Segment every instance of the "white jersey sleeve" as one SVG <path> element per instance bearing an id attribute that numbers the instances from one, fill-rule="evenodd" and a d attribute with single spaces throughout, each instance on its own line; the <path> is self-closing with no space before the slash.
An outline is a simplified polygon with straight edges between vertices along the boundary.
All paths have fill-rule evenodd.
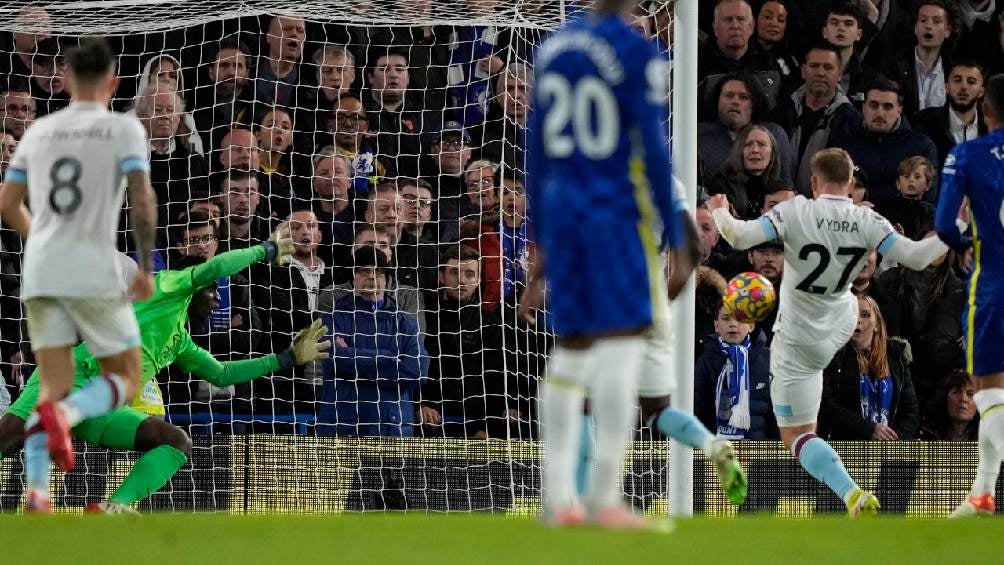
<path id="1" fill-rule="evenodd" d="M 146 133 L 136 117 L 115 113 L 94 103 L 73 102 L 70 106 L 38 120 L 25 135 L 25 143 L 17 148 L 16 169 L 24 173 L 32 217 L 25 252 L 22 290 L 24 299 L 39 296 L 66 297 L 123 297 L 126 289 L 121 277 L 121 265 L 117 262 L 116 235 L 124 197 L 124 175 L 135 170 L 149 170 Z"/>

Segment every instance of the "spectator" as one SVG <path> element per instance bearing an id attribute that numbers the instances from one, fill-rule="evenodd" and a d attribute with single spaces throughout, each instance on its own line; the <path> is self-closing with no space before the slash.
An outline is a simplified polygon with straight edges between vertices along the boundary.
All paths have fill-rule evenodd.
<path id="1" fill-rule="evenodd" d="M 373 247 L 362 247 L 354 256 L 353 293 L 335 301 L 333 313 L 324 313 L 322 320 L 330 332 L 334 357 L 323 364 L 324 375 L 318 419 L 317 434 L 324 435 L 377 436 L 412 436 L 418 420 L 412 394 L 428 379 L 429 359 L 419 336 L 419 328 L 414 317 L 399 310 L 393 298 L 386 295 L 387 271 L 389 267 L 384 255 Z"/>
<path id="2" fill-rule="evenodd" d="M 718 0 L 715 6 L 713 28 L 714 39 L 701 49 L 698 56 L 698 72 L 699 92 L 710 92 L 721 75 L 743 71 L 757 74 L 771 107 L 777 98 L 781 77 L 772 69 L 773 63 L 770 57 L 750 42 L 754 29 L 754 21 L 752 9 L 747 0 Z"/>
<path id="3" fill-rule="evenodd" d="M 353 237 L 353 225 L 355 218 L 355 209 L 353 205 L 352 182 L 352 164 L 350 158 L 337 152 L 333 147 L 328 146 L 321 149 L 313 158 L 313 174 L 311 178 L 312 199 L 311 208 L 318 220 L 322 236 L 318 254 L 329 266 L 334 264 L 333 245 L 349 245 Z"/>
<path id="4" fill-rule="evenodd" d="M 843 122 L 853 122 L 860 118 L 838 85 L 842 66 L 839 50 L 831 45 L 820 44 L 813 47 L 807 52 L 800 72 L 805 83 L 779 104 L 775 111 L 775 121 L 788 133 L 792 154 L 792 167 L 796 190 L 806 196 L 810 196 L 811 158 L 819 150 L 828 146 L 832 129 L 842 127 Z"/>
<path id="5" fill-rule="evenodd" d="M 459 122 L 449 121 L 444 124 L 442 131 L 433 135 L 428 144 L 429 150 L 423 163 L 424 178 L 434 189 L 434 216 L 436 220 L 432 226 L 436 232 L 436 239 L 441 242 L 456 241 L 459 236 L 459 221 L 461 200 L 466 191 L 464 172 L 470 162 L 473 148 L 470 135 Z"/>
<path id="6" fill-rule="evenodd" d="M 726 194 L 738 217 L 745 219 L 753 219 L 761 215 L 767 185 L 780 179 L 780 158 L 777 153 L 775 139 L 767 129 L 758 125 L 749 125 L 738 134 L 731 150 L 723 165 L 722 170 L 709 181 L 707 188 L 709 194 Z"/>
<path id="7" fill-rule="evenodd" d="M 909 367 L 912 360 L 908 343 L 888 338 L 881 312 L 871 297 L 858 296 L 859 316 L 857 326 L 849 344 L 839 351 L 825 371 L 822 399 L 819 417 L 820 435 L 835 440 L 866 440 L 889 441 L 913 439 L 919 426 L 919 408 Z"/>
<path id="8" fill-rule="evenodd" d="M 309 209 L 291 213 L 288 218 L 291 236 L 294 243 L 294 251 L 288 265 L 258 264 L 252 267 L 250 277 L 252 284 L 252 303 L 261 321 L 260 328 L 265 337 L 262 346 L 266 351 L 282 351 L 289 347 L 296 332 L 310 324 L 317 306 L 319 292 L 333 283 L 331 269 L 317 254 L 321 234 L 316 216 Z M 256 413 L 314 413 L 315 388 L 321 384 L 319 364 L 309 364 L 302 367 L 285 371 L 254 383 L 254 397 L 259 404 Z"/>
<path id="9" fill-rule="evenodd" d="M 912 344 L 916 359 L 914 377 L 918 396 L 925 400 L 930 398 L 943 378 L 953 370 L 965 366 L 961 317 L 966 295 L 963 282 L 954 272 L 955 252 L 949 252 L 921 271 L 913 271 L 900 267 L 888 270 L 879 276 L 872 293 L 877 303 L 884 313 L 889 335 L 902 337 Z M 935 237 L 933 230 L 929 227 L 924 237 Z"/>
<path id="10" fill-rule="evenodd" d="M 459 244 L 444 252 L 439 270 L 440 287 L 435 314 L 428 317 L 428 332 L 425 341 L 429 354 L 435 361 L 431 364 L 428 381 L 422 389 L 422 421 L 426 424 L 442 424 L 444 434 L 450 437 L 482 438 L 489 437 L 506 437 L 507 408 L 501 319 L 484 307 L 480 297 L 480 258 L 476 251 Z"/>
<path id="11" fill-rule="evenodd" d="M 780 294 L 782 287 L 782 281 L 784 270 L 784 246 L 780 241 L 776 240 L 757 245 L 746 252 L 745 257 L 748 262 L 752 271 L 762 275 L 772 283 L 776 293 Z M 779 311 L 775 307 L 768 317 L 760 323 L 761 331 L 765 334 L 768 344 L 772 340 L 774 325 Z"/>
<path id="12" fill-rule="evenodd" d="M 376 144 L 378 153 L 393 162 L 396 173 L 413 177 L 418 175 L 418 158 L 422 154 L 421 135 L 426 132 L 439 131 L 439 121 L 433 113 L 425 111 L 420 101 L 410 93 L 409 56 L 407 49 L 389 48 L 377 50 L 370 54 L 370 67 L 366 74 L 368 90 L 364 92 L 362 101 L 366 111 L 370 128 L 377 133 Z"/>
<path id="13" fill-rule="evenodd" d="M 702 204 L 696 209 L 696 219 L 698 230 L 702 240 L 702 257 L 701 264 L 719 272 L 727 265 L 728 261 L 726 254 L 721 247 L 728 245 L 722 241 L 716 224 L 710 211 Z M 717 317 L 717 307 L 712 307 L 711 318 Z M 698 339 L 711 331 L 698 335 Z"/>
<path id="14" fill-rule="evenodd" d="M 944 105 L 946 101 L 946 81 L 952 65 L 944 56 L 946 52 L 946 42 L 953 34 L 955 23 L 955 12 L 945 0 L 920 0 L 916 5 L 914 16 L 914 33 L 916 40 L 916 48 L 896 61 L 887 73 L 901 85 L 903 100 L 903 113 L 911 119 L 921 110 Z"/>
<path id="15" fill-rule="evenodd" d="M 490 79 L 504 68 L 505 63 L 499 55 L 497 42 L 499 31 L 495 26 L 465 26 L 453 28 L 457 40 L 450 50 L 450 63 L 447 94 L 449 106 L 456 115 L 460 116 L 459 123 L 471 127 L 481 124 L 486 117 L 490 87 Z"/>
<path id="16" fill-rule="evenodd" d="M 297 98 L 295 122 L 300 131 L 313 134 L 314 131 L 322 131 L 326 128 L 325 120 L 337 109 L 341 95 L 349 93 L 356 79 L 356 66 L 354 54 L 344 46 L 325 43 L 313 53 L 311 61 L 316 70 L 312 84 L 305 84 L 300 87 L 303 92 Z"/>
<path id="17" fill-rule="evenodd" d="M 963 56 L 967 56 L 980 62 L 984 65 L 986 72 L 986 78 L 998 73 L 1004 72 L 1004 11 L 1002 11 L 993 21 L 993 39 L 985 42 L 974 43 L 975 49 L 970 49 L 963 52 Z M 1003 4 L 998 8 L 1004 10 Z"/>
<path id="18" fill-rule="evenodd" d="M 357 195 L 365 195 L 383 178 L 394 176 L 394 171 L 389 169 L 382 156 L 378 157 L 373 142 L 375 135 L 370 132 L 366 111 L 359 97 L 352 94 L 344 94 L 339 98 L 337 107 L 327 120 L 327 132 L 332 136 L 336 149 L 351 158 L 353 168 L 353 187 Z"/>
<path id="19" fill-rule="evenodd" d="M 740 439 L 762 440 L 778 438 L 778 432 L 770 396 L 770 354 L 764 334 L 755 330 L 755 324 L 738 322 L 725 308 L 721 306 L 714 323 L 715 331 L 703 339 L 704 350 L 695 363 L 694 413 L 708 429 L 714 431 L 717 437 L 733 440 Z"/>
<path id="20" fill-rule="evenodd" d="M 306 33 L 305 25 L 302 18 L 283 16 L 272 16 L 269 20 L 265 41 L 264 56 L 258 58 L 257 75 L 254 81 L 256 100 L 266 104 L 287 107 L 293 106 L 293 92 L 300 83 L 302 77 L 301 60 Z"/>
<path id="21" fill-rule="evenodd" d="M 16 140 L 20 140 L 26 130 L 34 121 L 36 117 L 36 103 L 31 94 L 30 89 L 24 81 L 12 79 L 0 89 L 0 126 L 3 132 L 11 134 Z"/>
<path id="22" fill-rule="evenodd" d="M 272 107 L 266 111 L 256 123 L 254 131 L 259 147 L 259 159 L 261 168 L 258 172 L 259 179 L 263 194 L 267 197 L 265 209 L 262 214 L 269 217 L 282 218 L 287 217 L 292 207 L 293 190 L 292 183 L 292 162 L 293 124 L 290 111 L 279 107 Z"/>
<path id="23" fill-rule="evenodd" d="M 857 3 L 848 1 L 832 4 L 822 29 L 822 38 L 839 49 L 842 63 L 841 76 L 838 85 L 852 103 L 856 105 L 863 103 L 866 80 L 864 70 L 861 63 L 859 46 L 863 36 L 865 17 Z"/>
<path id="24" fill-rule="evenodd" d="M 0 174 L 4 174 L 11 161 L 17 144 L 17 139 L 11 133 L 4 131 L 0 131 Z"/>
<path id="25" fill-rule="evenodd" d="M 33 62 L 33 57 L 37 50 L 39 43 L 50 38 L 51 34 L 46 31 L 34 32 L 12 32 L 12 51 L 9 61 L 0 61 L 0 73 L 25 81 L 31 80 Z M 34 27 L 41 30 L 51 29 L 51 19 L 45 8 L 35 5 L 27 5 L 18 10 L 13 22 L 16 27 Z"/>
<path id="26" fill-rule="evenodd" d="M 533 75 L 529 68 L 521 63 L 513 63 L 497 75 L 494 93 L 487 118 L 481 130 L 472 135 L 476 143 L 481 144 L 480 158 L 509 166 L 521 170 L 525 170 L 524 152 L 525 146 L 525 134 L 529 110 L 530 91 L 533 86 Z"/>
<path id="27" fill-rule="evenodd" d="M 396 246 L 399 241 L 404 225 L 398 218 L 403 209 L 400 195 L 396 183 L 392 182 L 383 182 L 368 194 L 363 220 L 366 225 L 386 230 L 391 239 L 391 247 Z"/>
<path id="28" fill-rule="evenodd" d="M 400 177 L 397 183 L 401 206 L 400 218 L 402 226 L 400 238 L 394 250 L 396 261 L 395 277 L 400 284 L 414 287 L 426 292 L 435 292 L 438 288 L 438 269 L 439 263 L 438 242 L 425 230 L 431 218 L 432 196 L 431 188 L 425 180 Z"/>
<path id="29" fill-rule="evenodd" d="M 716 116 L 714 121 L 702 122 L 698 124 L 698 154 L 703 167 L 704 174 L 709 178 L 719 172 L 721 165 L 726 159 L 739 133 L 752 123 L 757 123 L 769 131 L 775 138 L 780 166 L 780 176 L 787 180 L 791 179 L 792 152 L 788 137 L 782 127 L 772 122 L 766 122 L 767 102 L 757 80 L 750 74 L 731 74 L 724 77 L 712 92 L 710 100 L 716 102 L 716 107 L 708 111 Z"/>
<path id="30" fill-rule="evenodd" d="M 935 441 L 974 442 L 978 441 L 978 427 L 979 421 L 977 408 L 973 399 L 976 387 L 972 377 L 963 370 L 959 369 L 952 372 L 939 386 L 938 392 L 926 410 L 917 439 Z"/>
<path id="31" fill-rule="evenodd" d="M 233 128 L 223 136 L 219 150 L 218 162 L 213 165 L 220 168 L 216 170 L 228 171 L 234 169 L 252 172 L 257 172 L 261 167 L 259 147 L 257 138 L 250 129 L 242 128 Z"/>
<path id="32" fill-rule="evenodd" d="M 957 15 L 956 30 L 957 44 L 952 54 L 959 58 L 972 59 L 986 61 L 998 54 L 991 46 L 999 45 L 1000 38 L 1000 18 L 1004 11 L 1004 4 L 995 0 L 960 0 L 956 3 Z M 987 77 L 992 75 L 988 72 Z"/>
<path id="33" fill-rule="evenodd" d="M 879 202 L 895 195 L 895 185 L 899 163 L 911 156 L 922 156 L 935 163 L 937 159 L 937 152 L 931 140 L 922 134 L 911 129 L 909 123 L 903 116 L 903 97 L 897 84 L 887 79 L 879 78 L 872 82 L 867 89 L 862 119 L 851 122 L 831 136 L 829 146 L 843 148 L 850 154 L 856 166 L 865 170 L 870 180 L 869 193 L 872 202 Z M 936 201 L 935 191 L 929 191 L 924 199 L 930 202 Z"/>
<path id="34" fill-rule="evenodd" d="M 180 103 L 176 109 L 180 117 L 176 133 L 176 140 L 183 145 L 191 152 L 200 156 L 205 153 L 202 141 L 193 118 L 191 114 L 185 111 L 184 94 L 185 96 L 184 80 L 180 62 L 175 57 L 165 54 L 161 54 L 148 59 L 139 78 L 137 89 L 138 96 L 173 92 L 178 94 Z M 137 97 L 134 106 L 139 102 Z"/>
<path id="35" fill-rule="evenodd" d="M 939 170 L 952 147 L 959 143 L 972 140 L 987 133 L 987 127 L 979 112 L 978 105 L 984 94 L 984 82 L 982 69 L 979 64 L 971 61 L 959 61 L 953 65 L 946 79 L 947 102 L 943 105 L 926 108 L 919 113 L 915 122 L 916 129 L 930 138 L 937 148 Z"/>
<path id="36" fill-rule="evenodd" d="M 236 169 L 220 175 L 220 190 L 225 221 L 222 226 L 220 244 L 221 250 L 226 251 L 250 247 L 268 239 L 270 232 L 268 221 L 257 213 L 261 199 L 258 177 L 250 172 Z"/>
<path id="37" fill-rule="evenodd" d="M 852 202 L 856 205 L 873 208 L 874 204 L 870 200 L 869 188 L 870 182 L 866 172 L 859 167 L 855 167 L 853 175 L 855 182 L 852 188 L 851 194 Z"/>
<path id="38" fill-rule="evenodd" d="M 696 324 L 695 341 L 695 358 L 699 358 L 704 350 L 703 337 L 714 332 L 722 302 L 722 297 L 727 289 L 727 282 L 719 272 L 709 267 L 702 265 L 697 269 L 696 286 L 696 303 L 695 320 Z"/>
<path id="39" fill-rule="evenodd" d="M 788 40 L 786 36 L 789 0 L 768 0 L 761 5 L 756 19 L 756 38 L 758 47 L 771 59 L 772 69 L 779 74 L 782 85 L 782 92 L 796 88 L 799 80 L 798 74 L 799 62 L 790 49 Z"/>
<path id="40" fill-rule="evenodd" d="M 248 65 L 249 51 L 246 45 L 234 36 L 228 36 L 220 40 L 211 56 L 206 61 L 208 83 L 197 88 L 194 94 L 195 102 L 193 116 L 196 127 L 202 136 L 203 146 L 207 148 L 219 147 L 222 137 L 234 127 L 248 127 L 252 126 L 253 85 L 249 84 L 249 70 Z"/>
<path id="41" fill-rule="evenodd" d="M 510 171 L 502 174 L 501 199 L 501 216 L 500 233 L 502 257 L 502 296 L 504 300 L 514 299 L 521 294 L 526 283 L 529 270 L 529 248 L 526 191 L 522 176 Z"/>
<path id="42" fill-rule="evenodd" d="M 781 181 L 775 181 L 766 183 L 765 188 L 763 204 L 760 210 L 761 215 L 766 214 L 779 204 L 795 197 L 795 192 L 793 187 Z"/>
<path id="43" fill-rule="evenodd" d="M 372 246 L 382 253 L 391 267 L 394 263 L 394 249 L 390 243 L 390 237 L 385 229 L 372 227 L 359 223 L 352 245 L 342 254 L 336 255 L 345 259 L 335 266 L 332 273 L 334 284 L 323 289 L 318 295 L 317 316 L 332 312 L 334 303 L 346 295 L 352 293 L 353 261 L 354 254 L 361 248 Z M 392 275 L 388 273 L 385 294 L 393 298 L 400 310 L 417 318 L 420 330 L 424 332 L 425 324 L 425 311 L 422 294 L 416 288 L 399 284 Z"/>
<path id="44" fill-rule="evenodd" d="M 37 105 L 37 116 L 42 117 L 65 107 L 69 104 L 69 96 L 65 91 L 65 63 L 62 55 L 70 46 L 68 41 L 62 43 L 53 36 L 38 43 L 35 54 L 32 58 L 32 67 L 30 88 Z"/>
<path id="45" fill-rule="evenodd" d="M 485 160 L 479 160 L 470 163 L 464 173 L 466 192 L 466 197 L 460 200 L 458 215 L 461 223 L 470 220 L 476 221 L 479 226 L 484 223 L 485 215 L 497 215 L 499 202 L 499 195 L 496 178 L 500 166 L 493 162 Z M 492 223 L 490 218 L 487 223 Z"/>
<path id="46" fill-rule="evenodd" d="M 158 83 L 147 85 L 136 99 L 135 112 L 147 133 L 150 149 L 150 180 L 158 201 L 158 224 L 161 228 L 158 245 L 165 248 L 167 241 L 164 230 L 173 218 L 187 211 L 189 200 L 195 196 L 208 193 L 208 168 L 204 157 L 194 153 L 183 143 L 178 142 L 178 130 L 185 104 L 177 91 L 162 89 Z"/>
<path id="47" fill-rule="evenodd" d="M 899 232 L 911 239 L 918 239 L 933 226 L 935 206 L 923 200 L 924 196 L 932 187 L 936 176 L 934 165 L 924 157 L 916 156 L 907 158 L 900 163 L 896 183 L 897 194 L 889 199 L 876 202 L 875 209 L 893 224 Z"/>

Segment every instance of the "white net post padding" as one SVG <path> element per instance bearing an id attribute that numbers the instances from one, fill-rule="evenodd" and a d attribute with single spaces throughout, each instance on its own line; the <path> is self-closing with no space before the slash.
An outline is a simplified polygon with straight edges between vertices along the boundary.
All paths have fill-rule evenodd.
<path id="1" fill-rule="evenodd" d="M 524 172 L 520 149 L 522 130 L 513 123 L 530 85 L 508 92 L 510 81 L 524 81 L 532 50 L 547 31 L 557 28 L 582 3 L 571 0 L 312 0 L 293 3 L 270 0 L 135 0 L 49 1 L 9 0 L 0 7 L 0 31 L 68 39 L 97 34 L 107 36 L 120 55 L 121 88 L 114 103 L 116 110 L 132 110 L 134 97 L 160 78 L 149 75 L 151 59 L 177 65 L 175 82 L 185 106 L 179 133 L 156 149 L 188 150 L 187 166 L 165 166 L 164 194 L 182 197 L 162 201 L 168 247 L 185 227 L 175 215 L 212 196 L 224 224 L 240 213 L 240 198 L 221 193 L 221 173 L 238 167 L 242 149 L 283 138 L 281 116 L 271 108 L 279 90 L 260 87 L 269 34 L 267 15 L 305 19 L 307 36 L 296 64 L 300 75 L 284 112 L 291 122 L 284 172 L 258 174 L 262 202 L 252 211 L 252 227 L 272 226 L 284 215 L 336 183 L 335 163 L 325 149 L 339 144 L 333 130 L 341 119 L 317 91 L 305 98 L 299 95 L 315 86 L 321 71 L 312 54 L 333 46 L 355 58 L 355 79 L 346 91 L 356 92 L 365 108 L 376 56 L 392 45 L 408 54 L 411 80 L 407 96 L 421 102 L 412 153 L 400 154 L 370 117 L 372 158 L 388 163 L 387 180 L 431 177 L 426 167 L 429 145 L 448 121 L 463 121 L 484 111 L 480 122 L 464 124 L 475 150 L 468 163 L 488 157 L 504 171 Z M 460 367 L 464 374 L 446 376 L 462 390 L 469 390 L 470 363 L 480 364 L 480 385 L 459 404 L 488 410 L 490 390 L 501 391 L 508 414 L 486 414 L 487 421 L 513 419 L 492 437 L 508 441 L 502 446 L 463 448 L 482 459 L 467 465 L 451 450 L 404 452 L 405 458 L 394 458 L 373 447 L 335 450 L 350 454 L 364 488 L 362 509 L 395 508 L 398 500 L 427 500 L 429 510 L 507 509 L 515 513 L 539 509 L 534 490 L 540 472 L 532 444 L 520 441 L 536 439 L 536 390 L 551 337 L 545 324 L 540 331 L 527 331 L 516 319 L 515 307 L 501 295 L 496 311 L 482 313 L 498 320 L 498 333 L 483 332 L 474 350 L 460 336 L 468 330 L 439 329 L 469 349 L 429 360 L 440 373 Z M 197 433 L 209 431 L 309 434 L 330 404 L 315 385 L 322 379 L 317 369 L 217 389 L 175 369 L 159 383 L 169 392 L 181 390 L 183 400 L 168 404 L 168 418 Z M 206 328 L 191 333 L 220 360 L 241 360 L 274 352 L 287 344 L 292 332 L 319 312 L 298 310 L 296 286 L 282 270 L 256 269 L 221 282 L 221 294 L 230 310 L 218 311 Z M 696 0 L 677 1 L 673 108 L 696 108 Z M 207 492 L 211 500 L 232 498 L 223 478 L 239 460 L 218 456 L 223 449 L 203 439 L 195 443 L 215 468 L 187 470 L 175 485 L 194 492 L 154 506 L 168 508 L 203 508 L 200 497 Z M 692 409 L 693 341 L 693 284 L 674 308 L 677 341 L 675 371 L 681 378 L 675 405 L 688 411 Z M 221 104 L 210 73 L 222 71 L 214 59 L 226 38 L 235 38 L 248 46 L 246 97 Z M 673 112 L 674 169 L 694 207 L 696 169 L 695 111 Z M 670 501 L 673 514 L 690 513 L 693 492 L 690 451 L 674 444 Z M 503 235 L 496 256 L 486 252 L 484 235 L 492 226 L 479 214 L 473 241 L 483 254 L 482 284 L 490 268 L 501 278 L 512 263 Z M 90 486 L 105 460 L 99 449 L 93 469 L 65 487 L 90 503 L 104 497 L 112 486 Z M 411 293 L 421 332 L 441 313 L 434 288 Z M 57 92 L 47 98 L 45 77 L 30 75 L 27 85 L 39 106 L 55 112 L 66 99 Z M 32 55 L 4 44 L 3 72 L 11 70 Z M 149 100 L 149 121 L 162 114 L 180 115 L 182 109 L 162 110 L 160 97 Z M 52 64 L 70 41 L 37 52 Z M 242 141 L 230 140 L 234 150 L 221 146 L 231 128 L 247 130 Z M 454 437 L 479 438 L 461 422 L 453 421 Z M 284 508 L 282 481 L 275 477 L 275 508 Z M 328 263 L 351 260 L 350 247 L 344 246 Z M 284 451 L 265 440 L 278 466 L 284 462 Z M 380 424 L 358 416 L 361 436 Z M 478 62 L 493 56 L 499 59 L 483 77 Z M 357 159 L 352 188 L 365 179 Z M 445 246 L 438 242 L 423 243 L 437 255 Z M 366 221 L 360 213 L 348 236 Z M 400 351 L 395 359 L 416 358 L 410 351 Z M 489 83 L 481 95 L 474 91 L 478 82 Z M 644 505 L 652 499 L 641 494 L 634 503 Z M 498 360 L 487 361 L 493 350 L 501 350 Z M 238 453 L 241 439 L 226 447 Z M 375 192 L 378 181 L 371 181 L 365 190 Z M 459 104 L 450 101 L 460 86 Z M 246 439 L 244 454 L 256 444 Z M 375 405 L 380 396 L 363 401 Z M 505 280 L 496 281 L 505 294 Z"/>

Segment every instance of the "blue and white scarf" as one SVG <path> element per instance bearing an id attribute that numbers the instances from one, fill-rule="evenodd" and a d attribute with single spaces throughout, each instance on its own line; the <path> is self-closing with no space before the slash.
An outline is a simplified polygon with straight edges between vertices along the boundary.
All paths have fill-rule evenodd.
<path id="1" fill-rule="evenodd" d="M 750 385 L 748 359 L 751 340 L 748 335 L 741 344 L 729 344 L 718 338 L 722 353 L 726 356 L 726 361 L 717 381 L 716 396 L 717 436 L 726 439 L 744 439 L 750 428 Z"/>
<path id="2" fill-rule="evenodd" d="M 866 374 L 860 374 L 860 396 L 861 416 L 871 423 L 889 425 L 889 414 L 894 392 L 894 379 L 890 376 L 874 379 Z"/>

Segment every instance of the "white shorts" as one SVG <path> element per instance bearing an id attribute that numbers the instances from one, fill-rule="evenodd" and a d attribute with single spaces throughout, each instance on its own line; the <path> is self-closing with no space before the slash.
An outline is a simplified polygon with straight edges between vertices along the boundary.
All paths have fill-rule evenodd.
<path id="1" fill-rule="evenodd" d="M 828 366 L 836 352 L 846 344 L 854 328 L 852 323 L 849 330 L 835 331 L 831 338 L 808 344 L 794 343 L 780 333 L 774 335 L 770 349 L 770 394 L 777 422 L 780 427 L 792 427 L 816 423 L 821 400 L 823 381 L 823 370 Z"/>
<path id="2" fill-rule="evenodd" d="M 646 343 L 639 383 L 639 396 L 643 398 L 657 398 L 670 395 L 677 389 L 673 350 L 675 346 L 673 326 L 670 322 L 672 316 L 668 300 L 656 300 L 653 305 L 653 325 L 644 335 Z"/>
<path id="3" fill-rule="evenodd" d="M 131 303 L 123 298 L 84 298 L 34 297 L 25 301 L 28 331 L 33 351 L 50 348 L 71 347 L 78 343 L 78 335 L 83 339 L 89 352 L 97 359 L 106 358 L 140 346 L 140 333 Z"/>

